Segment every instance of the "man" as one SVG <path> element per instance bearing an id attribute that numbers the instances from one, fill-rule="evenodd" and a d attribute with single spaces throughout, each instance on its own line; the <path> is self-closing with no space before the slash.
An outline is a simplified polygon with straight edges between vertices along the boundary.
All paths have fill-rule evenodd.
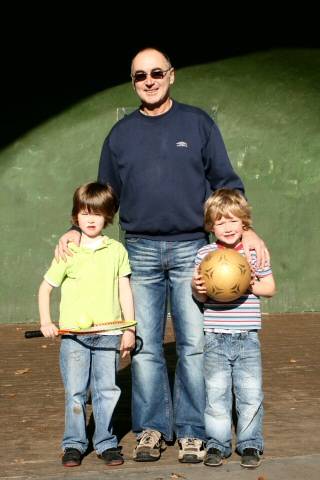
<path id="1" fill-rule="evenodd" d="M 159 459 L 166 442 L 172 440 L 174 433 L 178 441 L 180 462 L 200 463 L 204 455 L 204 442 L 206 438 L 203 419 L 205 404 L 203 372 L 203 343 L 202 316 L 197 304 L 192 298 L 191 283 L 196 253 L 208 240 L 203 228 L 203 204 L 211 191 L 224 187 L 245 191 L 242 182 L 232 168 L 220 132 L 211 118 L 200 109 L 176 102 L 170 96 L 170 86 L 174 83 L 175 74 L 168 57 L 157 49 L 147 48 L 140 51 L 132 60 L 131 73 L 133 87 L 141 102 L 140 108 L 121 120 L 112 128 L 103 145 L 100 162 L 98 180 L 113 187 L 120 201 L 120 222 L 126 233 L 126 245 L 132 270 L 131 282 L 134 298 L 137 324 L 137 335 L 142 341 L 142 347 L 132 358 L 132 427 L 137 436 L 137 444 L 132 457 L 137 461 L 153 461 Z M 175 332 L 177 356 L 173 402 L 171 396 L 163 346 L 168 295 Z M 252 230 L 244 235 L 245 249 L 255 248 L 262 263 L 265 256 L 264 242 Z M 69 232 L 60 245 L 60 253 L 66 249 L 66 241 L 71 238 Z"/>

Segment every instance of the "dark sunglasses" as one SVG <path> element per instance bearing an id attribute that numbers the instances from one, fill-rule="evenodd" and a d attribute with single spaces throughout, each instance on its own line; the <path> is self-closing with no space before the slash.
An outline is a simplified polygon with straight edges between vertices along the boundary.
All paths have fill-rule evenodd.
<path id="1" fill-rule="evenodd" d="M 149 74 L 151 78 L 156 80 L 163 79 L 167 73 L 169 71 L 173 68 L 171 67 L 166 70 L 158 69 L 152 69 L 150 73 L 142 72 L 144 71 L 139 72 L 139 71 L 132 75 L 132 80 L 133 78 L 134 83 L 145 81 L 147 78 Z"/>

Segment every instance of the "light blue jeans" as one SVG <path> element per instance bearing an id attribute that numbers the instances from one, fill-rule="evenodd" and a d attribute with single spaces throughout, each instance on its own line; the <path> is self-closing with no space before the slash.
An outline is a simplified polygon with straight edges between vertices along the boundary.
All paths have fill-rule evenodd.
<path id="1" fill-rule="evenodd" d="M 116 383 L 116 374 L 119 357 L 119 348 L 120 336 L 116 335 L 105 336 L 101 335 L 87 335 L 75 336 L 62 336 L 60 352 L 60 368 L 65 390 L 65 430 L 62 443 L 63 450 L 68 447 L 75 448 L 84 454 L 89 444 L 86 433 L 86 409 L 87 391 L 90 386 L 93 412 L 95 424 L 95 430 L 93 438 L 93 445 L 97 454 L 101 454 L 104 450 L 118 446 L 117 438 L 112 432 L 112 416 L 120 395 L 120 390 Z"/>
<path id="2" fill-rule="evenodd" d="M 226 458 L 232 453 L 232 415 L 233 395 L 234 393 L 237 418 L 237 427 L 236 431 L 237 439 L 236 449 L 242 455 L 244 448 L 254 448 L 262 452 L 263 448 L 262 423 L 263 417 L 263 408 L 262 373 L 260 343 L 257 332 L 252 331 L 238 334 L 229 334 L 205 333 L 205 345 L 204 366 L 206 389 L 205 427 L 208 438 L 207 448 L 218 448 Z"/>
<path id="3" fill-rule="evenodd" d="M 132 272 L 131 283 L 133 291 L 137 323 L 137 335 L 142 341 L 142 347 L 132 358 L 132 415 L 133 431 L 139 435 L 144 429 L 154 429 L 160 431 L 166 440 L 172 440 L 174 431 L 177 438 L 190 437 L 205 439 L 204 422 L 203 416 L 205 403 L 205 397 L 203 371 L 203 318 L 199 308 L 192 298 L 191 285 L 195 256 L 199 248 L 206 244 L 206 239 L 187 241 L 157 241 L 129 237 L 126 241 Z M 175 331 L 177 359 L 173 397 L 172 401 L 163 346 L 167 308 L 168 294 L 170 299 L 170 308 Z"/>

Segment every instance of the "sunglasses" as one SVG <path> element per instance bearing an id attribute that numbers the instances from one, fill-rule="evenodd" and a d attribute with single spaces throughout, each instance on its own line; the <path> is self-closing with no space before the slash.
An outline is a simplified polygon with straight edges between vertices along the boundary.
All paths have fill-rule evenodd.
<path id="1" fill-rule="evenodd" d="M 173 68 L 171 67 L 166 70 L 164 70 L 156 68 L 157 69 L 152 69 L 150 73 L 142 72 L 144 71 L 139 71 L 132 75 L 131 75 L 134 82 L 135 83 L 145 81 L 147 78 L 149 74 L 151 78 L 156 80 L 163 79 L 167 73 L 169 71 Z"/>

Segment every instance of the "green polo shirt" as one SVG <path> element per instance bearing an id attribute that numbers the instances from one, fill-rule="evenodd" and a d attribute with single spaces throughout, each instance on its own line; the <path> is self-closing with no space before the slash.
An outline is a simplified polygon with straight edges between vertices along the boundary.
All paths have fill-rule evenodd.
<path id="1" fill-rule="evenodd" d="M 127 251 L 120 242 L 104 237 L 101 245 L 95 250 L 69 243 L 69 248 L 73 253 L 72 257 L 68 256 L 66 262 L 60 260 L 58 264 L 54 259 L 44 278 L 49 284 L 55 287 L 61 286 L 61 294 L 59 328 L 72 328 L 77 327 L 77 318 L 89 318 L 94 325 L 122 319 L 119 297 L 119 278 L 131 274 Z"/>

